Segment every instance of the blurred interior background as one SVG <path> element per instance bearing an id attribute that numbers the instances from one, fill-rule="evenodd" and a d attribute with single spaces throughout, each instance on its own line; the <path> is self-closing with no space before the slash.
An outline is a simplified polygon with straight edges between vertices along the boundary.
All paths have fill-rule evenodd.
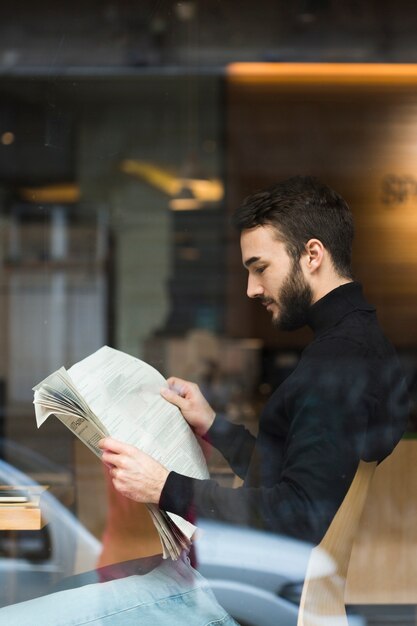
<path id="1" fill-rule="evenodd" d="M 241 265 L 238 238 L 228 222 L 232 211 L 248 193 L 294 174 L 316 175 L 347 198 L 355 217 L 354 271 L 370 301 L 376 304 L 381 325 L 400 353 L 413 401 L 407 438 L 412 442 L 417 428 L 417 9 L 411 0 L 307 0 L 281 1 L 183 0 L 34 2 L 24 1 L 0 5 L 0 416 L 1 458 L 41 482 L 55 486 L 66 506 L 93 536 L 101 540 L 108 520 L 108 487 L 99 462 L 57 421 L 50 420 L 38 433 L 32 405 L 32 386 L 62 365 L 70 366 L 106 343 L 147 361 L 164 374 L 188 377 L 199 382 L 215 407 L 256 431 L 256 418 L 265 399 L 296 365 L 300 352 L 309 340 L 309 330 L 286 334 L 272 330 L 267 312 L 246 298 L 245 273 Z M 408 487 L 399 506 L 410 521 L 415 513 L 410 497 L 417 461 L 417 452 L 411 452 L 399 481 Z M 213 475 L 228 485 L 234 480 L 219 455 L 212 452 L 208 458 Z M 10 441 L 48 460 L 44 467 L 36 460 L 24 468 Z M 16 547 L 8 531 L 0 531 L 0 553 L 7 558 Z M 417 602 L 413 583 L 411 592 L 401 595 L 402 624 L 408 623 L 404 610 Z M 150 537 L 138 549 L 139 555 L 155 551 L 155 539 Z"/>

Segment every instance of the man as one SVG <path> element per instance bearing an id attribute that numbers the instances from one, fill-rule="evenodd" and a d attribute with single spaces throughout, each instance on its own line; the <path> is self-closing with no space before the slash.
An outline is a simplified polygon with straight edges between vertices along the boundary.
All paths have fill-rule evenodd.
<path id="1" fill-rule="evenodd" d="M 104 462 L 110 466 L 115 488 L 134 500 L 158 504 L 162 509 L 185 516 L 189 513 L 262 528 L 318 543 L 326 532 L 352 481 L 360 460 L 380 462 L 391 453 L 404 432 L 408 405 L 406 387 L 394 350 L 379 328 L 374 308 L 365 299 L 360 285 L 353 280 L 351 268 L 353 225 L 351 212 L 341 196 L 315 179 L 308 177 L 294 177 L 249 197 L 236 212 L 235 222 L 241 233 L 242 262 L 248 272 L 248 296 L 259 300 L 271 314 L 273 324 L 282 329 L 293 330 L 308 324 L 314 332 L 314 339 L 305 349 L 295 370 L 272 395 L 260 416 L 258 437 L 254 437 L 242 428 L 215 414 L 195 384 L 176 378 L 169 379 L 169 389 L 160 391 L 163 396 L 178 407 L 195 432 L 208 440 L 221 451 L 234 471 L 245 480 L 239 489 L 224 488 L 211 480 L 196 480 L 170 471 L 134 447 L 106 438 L 101 442 Z"/>

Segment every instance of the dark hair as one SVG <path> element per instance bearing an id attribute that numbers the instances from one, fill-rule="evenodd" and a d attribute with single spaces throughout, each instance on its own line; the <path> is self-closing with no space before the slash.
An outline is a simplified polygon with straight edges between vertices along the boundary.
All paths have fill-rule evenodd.
<path id="1" fill-rule="evenodd" d="M 336 192 L 313 177 L 295 176 L 266 189 L 248 196 L 234 214 L 233 221 L 239 231 L 265 225 L 272 225 L 277 231 L 277 237 L 282 239 L 286 246 L 288 252 L 294 259 L 299 260 L 309 239 L 318 238 L 330 254 L 336 271 L 343 277 L 352 278 L 351 261 L 351 253 L 354 231 L 352 214 L 345 200 Z"/>

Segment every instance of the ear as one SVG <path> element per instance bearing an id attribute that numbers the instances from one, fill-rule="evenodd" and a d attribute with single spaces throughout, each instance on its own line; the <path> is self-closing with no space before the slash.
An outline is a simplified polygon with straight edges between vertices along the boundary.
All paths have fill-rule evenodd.
<path id="1" fill-rule="evenodd" d="M 303 255 L 303 264 L 305 269 L 308 273 L 312 274 L 318 270 L 321 266 L 323 261 L 325 249 L 321 241 L 317 239 L 310 239 L 305 245 L 305 252 Z"/>

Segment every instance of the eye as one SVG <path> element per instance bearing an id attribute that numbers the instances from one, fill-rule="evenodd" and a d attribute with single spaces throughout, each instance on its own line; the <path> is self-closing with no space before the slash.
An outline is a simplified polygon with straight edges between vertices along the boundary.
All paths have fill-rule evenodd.
<path id="1" fill-rule="evenodd" d="M 266 266 L 260 266 L 256 268 L 255 271 L 256 274 L 262 274 L 266 268 Z"/>

